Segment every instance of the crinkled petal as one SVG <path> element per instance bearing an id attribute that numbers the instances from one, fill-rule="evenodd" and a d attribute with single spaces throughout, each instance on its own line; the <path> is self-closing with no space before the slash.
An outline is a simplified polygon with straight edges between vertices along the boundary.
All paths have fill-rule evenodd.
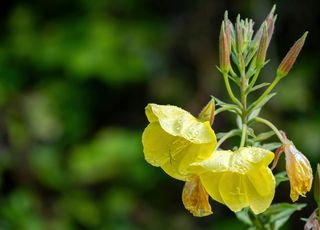
<path id="1" fill-rule="evenodd" d="M 200 122 L 193 116 L 188 112 L 176 106 L 166 105 L 148 104 L 146 108 L 146 113 L 147 117 L 150 122 L 159 122 L 161 126 L 165 131 L 174 136 L 178 136 L 182 137 L 191 142 L 196 143 L 203 143 L 216 142 L 216 138 L 214 133 L 208 121 L 206 122 Z"/>
<path id="2" fill-rule="evenodd" d="M 194 216 L 201 217 L 210 215 L 212 212 L 211 207 L 209 201 L 209 197 L 207 192 L 201 183 L 199 179 L 200 178 L 196 176 L 189 178 L 189 179 L 185 184 L 183 189 L 182 198 L 183 203 L 186 209 L 190 211 Z"/>
<path id="3" fill-rule="evenodd" d="M 212 154 L 210 158 L 199 163 L 192 164 L 196 166 L 200 166 L 208 170 L 214 172 L 234 172 L 242 174 L 245 174 L 253 168 L 262 165 L 266 166 L 271 162 L 274 157 L 273 153 L 267 150 L 261 148 L 251 147 L 244 147 L 234 152 L 230 151 L 217 151 Z"/>

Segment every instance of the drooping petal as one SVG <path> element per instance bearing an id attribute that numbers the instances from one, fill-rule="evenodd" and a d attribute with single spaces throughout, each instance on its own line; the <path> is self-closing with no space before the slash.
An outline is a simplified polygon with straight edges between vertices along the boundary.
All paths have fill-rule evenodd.
<path id="1" fill-rule="evenodd" d="M 270 206 L 274 196 L 275 192 L 275 180 L 271 170 L 269 168 L 261 167 L 262 168 L 258 171 L 253 171 L 255 172 L 250 173 L 246 181 L 246 186 L 248 199 L 251 210 L 256 214 L 262 213 L 263 212 Z"/>
<path id="2" fill-rule="evenodd" d="M 208 121 L 204 122 L 200 122 L 193 116 L 188 112 L 176 106 L 166 105 L 148 104 L 146 108 L 146 113 L 147 117 L 150 122 L 159 122 L 161 127 L 168 133 L 174 136 L 182 137 L 189 141 L 193 143 L 211 143 L 216 142 L 216 138 L 214 133 Z"/>
<path id="3" fill-rule="evenodd" d="M 287 143 L 283 145 L 286 158 L 286 169 L 287 173 L 290 183 L 290 196 L 293 202 L 294 202 L 298 199 L 299 195 L 304 196 L 307 192 L 311 190 L 312 183 L 313 179 L 312 169 L 308 160 L 301 152 L 297 150 L 293 143 L 287 139 Z"/>
<path id="4" fill-rule="evenodd" d="M 209 198 L 208 194 L 205 189 L 202 185 L 198 176 L 193 176 L 187 181 L 186 182 L 183 189 L 182 198 L 183 203 L 186 209 L 190 211 L 194 216 L 199 217 L 207 216 L 211 214 L 212 214 L 211 207 L 209 203 Z"/>

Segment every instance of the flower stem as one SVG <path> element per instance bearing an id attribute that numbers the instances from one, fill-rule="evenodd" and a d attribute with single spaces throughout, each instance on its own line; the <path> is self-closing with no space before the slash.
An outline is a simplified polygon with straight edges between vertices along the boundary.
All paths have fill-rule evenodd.
<path id="1" fill-rule="evenodd" d="M 254 74 L 253 78 L 250 83 L 248 87 L 247 88 L 245 93 L 248 94 L 250 93 L 250 91 L 253 87 L 254 86 L 257 79 L 259 75 L 261 68 L 260 68 L 258 69 L 257 69 L 255 74 Z"/>
<path id="2" fill-rule="evenodd" d="M 232 130 L 225 134 L 218 142 L 216 148 L 217 149 L 220 147 L 223 142 L 232 137 L 237 135 L 239 132 L 240 131 L 235 129 L 233 130 Z"/>
<path id="3" fill-rule="evenodd" d="M 234 95 L 231 88 L 228 77 L 228 73 L 224 73 L 223 75 L 225 84 L 226 86 L 227 91 L 232 101 L 236 104 L 240 106 L 241 106 L 241 103 L 239 101 Z"/>
<path id="4" fill-rule="evenodd" d="M 256 121 L 260 123 L 262 123 L 266 125 L 273 130 L 281 142 L 284 143 L 284 140 L 279 130 L 269 121 L 260 117 L 256 117 L 255 120 Z"/>
<path id="5" fill-rule="evenodd" d="M 247 129 L 247 125 L 245 124 L 243 124 L 242 131 L 241 139 L 240 146 L 240 147 L 244 147 L 245 143 L 246 143 Z"/>

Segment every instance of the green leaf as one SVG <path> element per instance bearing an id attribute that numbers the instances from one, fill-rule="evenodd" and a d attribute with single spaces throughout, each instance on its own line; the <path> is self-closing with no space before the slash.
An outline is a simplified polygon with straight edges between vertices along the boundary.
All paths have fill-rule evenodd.
<path id="1" fill-rule="evenodd" d="M 261 148 L 263 148 L 271 151 L 276 149 L 280 147 L 282 144 L 278 142 L 271 142 L 273 143 L 269 143 L 261 145 Z"/>
<path id="2" fill-rule="evenodd" d="M 244 208 L 244 209 L 240 211 L 235 213 L 238 220 L 239 220 L 244 223 L 248 225 L 253 225 L 252 221 L 250 217 L 250 212 L 248 208 Z"/>
<path id="3" fill-rule="evenodd" d="M 249 122 L 258 116 L 261 110 L 261 108 L 256 108 L 258 109 L 255 109 L 249 114 L 248 119 Z"/>
<path id="4" fill-rule="evenodd" d="M 259 89 L 267 86 L 271 84 L 269 83 L 263 83 L 259 84 L 253 87 L 250 91 L 251 92 L 255 91 Z"/>
<path id="5" fill-rule="evenodd" d="M 264 106 L 272 97 L 276 95 L 276 93 L 274 93 L 267 95 L 256 107 L 256 108 L 260 108 Z"/>
<path id="6" fill-rule="evenodd" d="M 269 138 L 275 134 L 274 131 L 267 131 L 269 132 L 264 132 L 257 135 L 255 139 L 254 137 L 254 141 L 259 141 L 257 142 L 263 141 Z"/>
<path id="7" fill-rule="evenodd" d="M 275 176 L 276 182 L 276 186 L 278 186 L 281 182 L 288 181 L 289 179 L 287 176 L 286 171 L 282 171 L 284 172 L 277 173 Z"/>
<path id="8" fill-rule="evenodd" d="M 277 204 L 271 205 L 264 213 L 259 215 L 260 219 L 264 219 L 265 223 L 266 229 L 278 230 L 290 217 L 295 211 L 299 211 L 300 210 L 306 206 L 306 204 L 295 204 L 283 203 L 279 203 Z"/>

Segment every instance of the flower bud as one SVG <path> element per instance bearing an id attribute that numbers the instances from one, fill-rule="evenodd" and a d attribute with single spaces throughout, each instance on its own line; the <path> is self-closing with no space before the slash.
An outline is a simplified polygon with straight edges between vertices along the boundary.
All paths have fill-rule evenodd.
<path id="1" fill-rule="evenodd" d="M 268 45 L 268 32 L 267 23 L 264 23 L 263 29 L 263 33 L 260 41 L 259 48 L 257 54 L 257 60 L 256 62 L 257 68 L 261 68 L 264 65 L 266 54 L 267 49 Z"/>
<path id="2" fill-rule="evenodd" d="M 223 73 L 228 73 L 230 66 L 230 47 L 227 34 L 226 33 L 225 28 L 225 24 L 222 22 L 220 33 L 219 42 L 219 48 L 220 64 L 220 68 Z"/>
<path id="3" fill-rule="evenodd" d="M 300 151 L 296 149 L 295 145 L 289 140 L 285 138 L 285 143 L 283 143 L 283 149 L 285 153 L 286 161 L 286 169 L 287 173 L 290 183 L 290 196 L 293 202 L 294 202 L 298 199 L 299 195 L 303 196 L 310 191 L 312 184 L 313 177 L 312 173 L 312 169 L 308 160 Z"/>
<path id="4" fill-rule="evenodd" d="M 190 211 L 194 216 L 199 217 L 207 216 L 211 214 L 212 214 L 211 206 L 210 205 L 209 200 L 209 196 L 207 192 L 201 183 L 201 182 L 198 176 L 194 176 L 189 179 L 185 184 L 183 189 L 182 198 L 183 203 L 186 209 Z"/>
<path id="5" fill-rule="evenodd" d="M 240 17 L 240 15 L 237 16 L 236 28 L 237 44 L 237 49 L 239 54 L 241 54 L 243 50 L 243 36 L 241 24 Z"/>
<path id="6" fill-rule="evenodd" d="M 209 121 L 210 125 L 212 125 L 214 120 L 215 105 L 214 98 L 212 98 L 202 110 L 199 115 L 198 118 L 201 122 Z"/>
<path id="7" fill-rule="evenodd" d="M 291 69 L 297 58 L 303 46 L 308 33 L 309 32 L 305 32 L 301 38 L 296 41 L 284 58 L 280 64 L 277 70 L 277 74 L 279 77 L 283 77 L 287 75 Z"/>

